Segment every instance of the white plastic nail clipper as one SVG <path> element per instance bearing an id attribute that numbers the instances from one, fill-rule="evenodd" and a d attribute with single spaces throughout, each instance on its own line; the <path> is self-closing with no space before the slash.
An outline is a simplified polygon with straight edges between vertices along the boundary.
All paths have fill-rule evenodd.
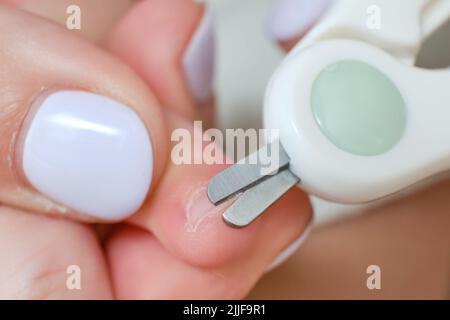
<path id="1" fill-rule="evenodd" d="M 387 196 L 450 168 L 450 70 L 423 70 L 414 66 L 416 56 L 423 41 L 450 18 L 450 0 L 336 0 L 322 19 L 290 53 L 274 74 L 267 88 L 264 109 L 264 123 L 266 128 L 279 130 L 279 141 L 269 141 L 267 148 L 280 141 L 278 164 L 276 174 L 262 174 L 259 164 L 249 164 L 243 161 L 230 167 L 213 178 L 208 185 L 208 196 L 215 205 L 237 193 L 242 193 L 224 214 L 225 221 L 234 227 L 247 226 L 288 190 L 297 184 L 307 192 L 332 201 L 344 203 L 364 203 Z M 369 21 L 370 12 L 378 13 L 378 20 Z"/>

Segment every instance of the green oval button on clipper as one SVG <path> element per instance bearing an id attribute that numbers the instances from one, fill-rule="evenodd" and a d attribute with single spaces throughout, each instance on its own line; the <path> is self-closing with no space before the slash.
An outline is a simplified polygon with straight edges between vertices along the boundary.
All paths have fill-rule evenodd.
<path id="1" fill-rule="evenodd" d="M 350 153 L 363 156 L 372 156 L 385 153 L 398 143 L 404 133 L 406 125 L 406 109 L 405 102 L 396 85 L 384 74 L 377 69 L 364 62 L 349 60 L 343 60 L 335 63 L 325 68 L 314 81 L 311 96 L 312 111 L 315 119 L 324 135 L 335 145 L 339 148 Z"/>

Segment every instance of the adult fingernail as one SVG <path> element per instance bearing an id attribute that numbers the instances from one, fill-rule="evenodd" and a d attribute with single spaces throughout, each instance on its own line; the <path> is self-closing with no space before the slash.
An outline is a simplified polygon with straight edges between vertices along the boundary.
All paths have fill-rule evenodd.
<path id="1" fill-rule="evenodd" d="M 215 15 L 212 6 L 209 4 L 205 4 L 205 9 L 203 17 L 188 46 L 184 54 L 182 62 L 188 85 L 192 95 L 197 102 L 204 102 L 208 100 L 212 94 L 212 87 L 214 71 L 215 41 Z"/>
<path id="2" fill-rule="evenodd" d="M 269 37 L 279 42 L 293 39 L 304 33 L 311 28 L 314 24 L 321 16 L 329 5 L 334 0 L 275 0 L 272 6 L 266 21 L 266 31 Z"/>
<path id="3" fill-rule="evenodd" d="M 24 176 L 34 188 L 51 199 L 75 211 L 101 220 L 114 221 L 124 219 L 136 211 L 142 204 L 150 187 L 153 165 L 153 153 L 151 141 L 144 123 L 132 109 L 107 97 L 83 91 L 57 91 L 43 98 L 41 103 L 33 108 L 25 123 L 26 130 L 23 134 L 21 159 Z"/>
<path id="4" fill-rule="evenodd" d="M 309 235 L 310 234 L 313 227 L 313 221 L 311 221 L 305 229 L 301 236 L 292 243 L 279 254 L 268 267 L 265 272 L 267 273 L 273 270 L 278 267 L 291 257 L 301 246 Z"/>

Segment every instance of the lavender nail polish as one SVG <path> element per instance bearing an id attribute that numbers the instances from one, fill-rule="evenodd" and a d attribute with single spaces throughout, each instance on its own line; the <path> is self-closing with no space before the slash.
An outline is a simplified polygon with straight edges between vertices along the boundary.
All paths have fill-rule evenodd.
<path id="1" fill-rule="evenodd" d="M 205 102 L 212 94 L 212 87 L 214 71 L 215 41 L 215 15 L 212 6 L 208 4 L 205 4 L 205 10 L 202 20 L 193 36 L 189 45 L 183 57 L 182 63 L 187 81 L 189 87 L 192 95 L 197 102 Z"/>
<path id="2" fill-rule="evenodd" d="M 276 41 L 288 41 L 304 33 L 317 22 L 333 0 L 275 0 L 272 6 L 269 14 L 266 20 L 266 32 L 268 36 Z"/>

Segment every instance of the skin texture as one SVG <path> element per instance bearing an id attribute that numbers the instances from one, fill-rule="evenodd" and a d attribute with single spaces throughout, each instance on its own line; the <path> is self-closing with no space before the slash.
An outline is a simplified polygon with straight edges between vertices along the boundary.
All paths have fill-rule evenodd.
<path id="1" fill-rule="evenodd" d="M 81 34 L 70 32 L 47 20 L 61 21 L 60 12 L 44 10 L 44 3 L 53 8 L 54 2 L 44 1 L 41 8 L 23 1 L 11 1 L 16 10 L 0 5 L 0 202 L 0 298 L 52 299 L 167 298 L 243 298 L 247 295 L 276 256 L 302 233 L 311 218 L 312 211 L 306 195 L 296 188 L 287 194 L 251 227 L 241 230 L 230 229 L 221 221 L 221 214 L 228 204 L 215 208 L 204 204 L 205 183 L 225 166 L 218 165 L 176 166 L 169 161 L 170 133 L 173 128 L 191 128 L 192 120 L 205 117 L 205 108 L 196 104 L 190 95 L 180 65 L 181 57 L 202 16 L 203 8 L 185 0 L 143 0 L 130 5 L 128 12 L 104 14 L 111 18 L 97 21 L 105 32 L 100 35 L 88 26 Z M 14 149 L 19 146 L 24 117 L 39 96 L 51 88 L 79 88 L 107 95 L 132 107 L 143 119 L 155 144 L 155 180 L 145 205 L 128 221 L 113 225 L 91 225 L 82 223 L 86 218 L 46 199 L 30 188 L 21 177 Z M 265 277 L 249 296 L 256 298 L 351 298 L 448 297 L 449 266 L 448 201 L 449 184 L 445 183 L 369 213 L 317 229 L 292 259 Z M 379 264 L 383 269 L 383 291 L 375 293 L 364 288 L 367 264 Z M 66 268 L 76 264 L 82 269 L 82 290 L 68 290 Z M 122 2 L 116 6 L 110 0 L 104 10 L 123 6 Z M 92 40 L 104 46 L 102 51 Z"/>
<path id="2" fill-rule="evenodd" d="M 24 2 L 15 2 L 16 8 L 0 5 L 0 86 L 2 93 L 0 100 L 0 197 L 0 245 L 2 256 L 0 266 L 0 298 L 91 298 L 95 299 L 122 298 L 242 298 L 247 294 L 277 255 L 301 234 L 311 218 L 311 209 L 307 196 L 297 189 L 289 193 L 252 226 L 242 230 L 231 229 L 222 221 L 221 214 L 229 203 L 216 208 L 204 200 L 207 180 L 225 167 L 221 165 L 174 166 L 170 159 L 170 134 L 172 129 L 182 127 L 192 130 L 192 121 L 204 115 L 189 93 L 181 67 L 181 57 L 203 15 L 203 6 L 184 0 L 150 0 L 136 2 L 114 25 L 101 41 L 105 49 L 100 48 L 82 35 L 64 29 L 46 18 L 58 21 L 57 17 L 41 17 Z M 49 89 L 78 88 L 108 96 L 133 108 L 144 121 L 155 147 L 155 167 L 152 188 L 142 208 L 128 221 L 112 225 L 84 224 L 87 218 L 45 198 L 30 187 L 22 177 L 19 162 L 21 132 L 26 129 L 25 116 Z M 82 291 L 67 290 L 66 285 L 66 268 L 71 265 L 80 265 L 82 273 Z M 266 242 L 267 234 L 278 234 L 271 242 Z M 158 20 L 163 13 L 164 21 Z"/>
<path id="3" fill-rule="evenodd" d="M 102 250 L 92 227 L 66 220 L 51 219 L 1 205 L 0 210 L 0 229 L 1 235 L 0 248 L 1 252 L 0 299 L 108 299 L 112 297 L 111 285 L 108 276 L 108 269 L 102 254 Z M 69 265 L 78 265 L 82 271 L 82 290 L 67 290 L 65 284 L 67 276 L 66 270 Z"/>
<path id="4" fill-rule="evenodd" d="M 130 7 L 133 3 L 133 0 L 63 0 L 2 0 L 0 3 L 7 4 L 18 7 L 39 16 L 44 17 L 61 25 L 65 25 L 68 15 L 66 11 L 69 6 L 74 5 L 78 6 L 81 10 L 82 18 L 81 30 L 74 30 L 73 32 L 79 33 L 87 39 L 97 43 L 101 43 L 110 30 Z"/>

